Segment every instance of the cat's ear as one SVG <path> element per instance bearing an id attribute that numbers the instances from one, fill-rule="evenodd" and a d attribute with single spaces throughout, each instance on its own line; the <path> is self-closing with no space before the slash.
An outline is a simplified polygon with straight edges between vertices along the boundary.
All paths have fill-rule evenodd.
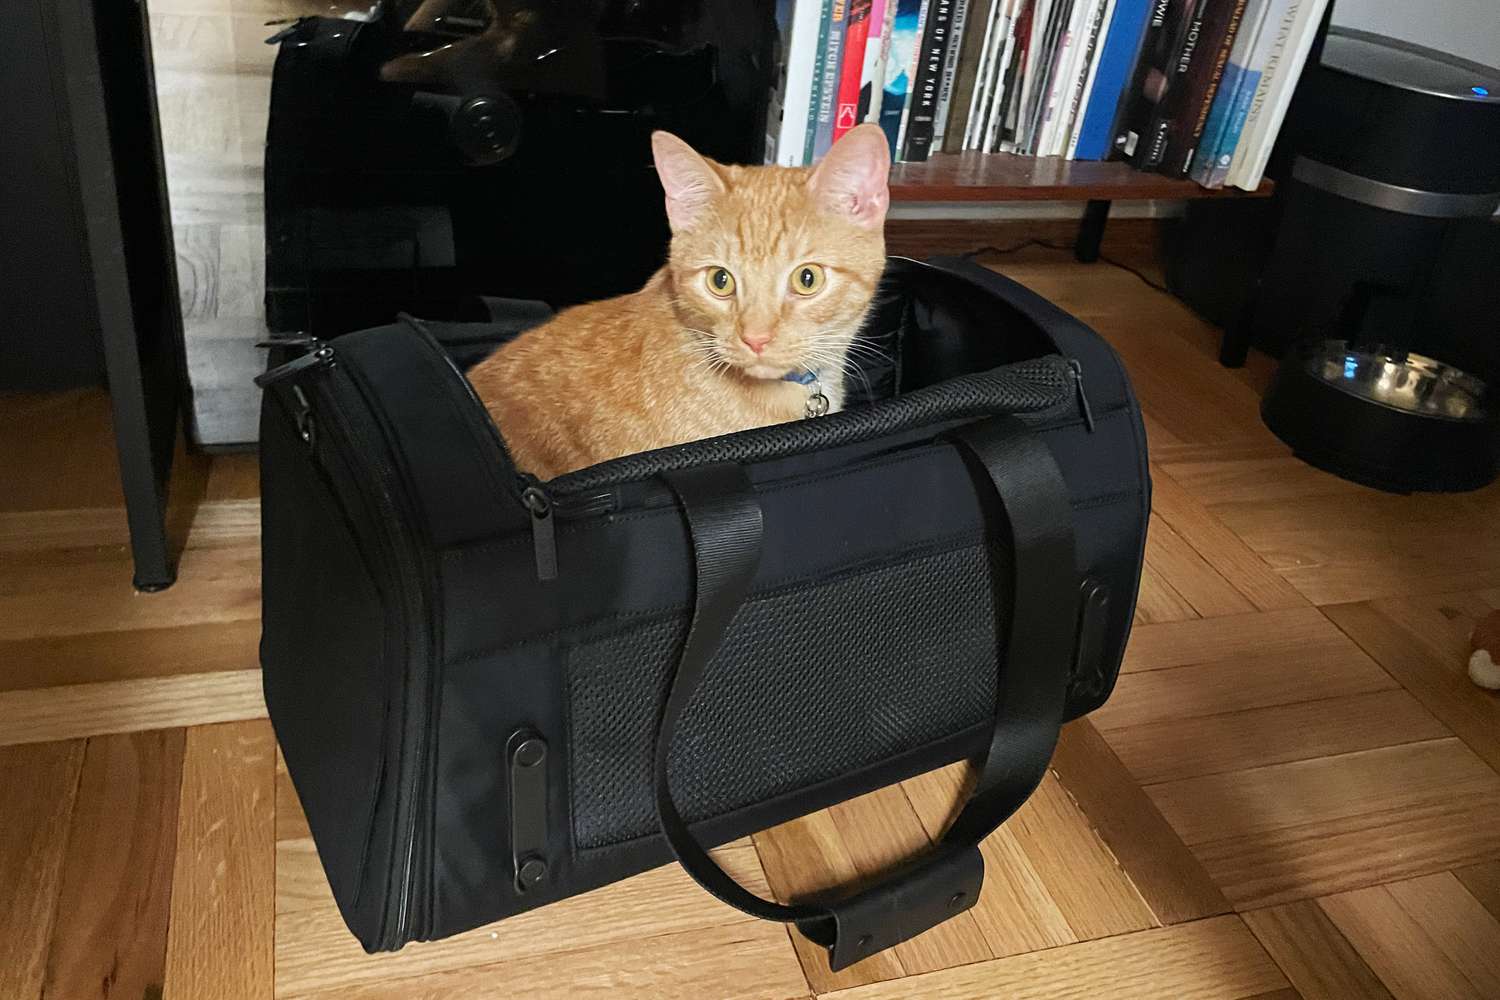
<path id="1" fill-rule="evenodd" d="M 884 131 L 873 122 L 855 126 L 836 142 L 810 175 L 808 183 L 819 203 L 826 211 L 846 216 L 859 225 L 874 229 L 882 228 L 889 203 L 888 179 L 890 164 L 889 146 Z"/>
<path id="2" fill-rule="evenodd" d="M 654 131 L 651 138 L 655 166 L 665 193 L 667 214 L 673 232 L 690 228 L 713 199 L 725 191 L 724 182 L 709 162 L 678 137 L 663 131 Z"/>

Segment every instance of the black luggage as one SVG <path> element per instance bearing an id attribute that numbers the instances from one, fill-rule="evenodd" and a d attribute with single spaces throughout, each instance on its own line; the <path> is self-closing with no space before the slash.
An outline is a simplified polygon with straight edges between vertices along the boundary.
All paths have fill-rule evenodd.
<path id="1" fill-rule="evenodd" d="M 885 357 L 853 376 L 844 412 L 621 458 L 542 483 L 518 474 L 460 370 L 545 313 L 510 306 L 491 324 L 400 323 L 311 344 L 263 376 L 262 457 L 264 632 L 261 648 L 267 705 L 337 902 L 351 930 L 370 951 L 441 937 L 588 890 L 677 858 L 708 891 L 755 916 L 791 922 L 828 948 L 835 969 L 912 936 L 974 904 L 983 876 L 977 843 L 1025 800 L 1045 772 L 1061 723 L 1099 706 L 1113 687 L 1134 610 L 1150 501 L 1140 413 L 1117 356 L 1095 333 L 1027 290 L 968 261 L 893 261 L 863 339 Z M 704 849 L 968 755 L 980 765 L 975 795 L 933 850 L 871 885 L 816 899 L 776 902 L 750 895 L 716 867 Z"/>

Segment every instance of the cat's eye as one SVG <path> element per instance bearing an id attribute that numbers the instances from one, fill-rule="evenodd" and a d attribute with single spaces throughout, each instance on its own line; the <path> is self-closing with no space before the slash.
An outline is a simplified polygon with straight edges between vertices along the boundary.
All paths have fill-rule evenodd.
<path id="1" fill-rule="evenodd" d="M 727 269 L 720 267 L 713 267 L 706 272 L 706 283 L 711 293 L 720 298 L 728 298 L 734 294 L 736 285 L 733 276 Z"/>
<path id="2" fill-rule="evenodd" d="M 796 268 L 792 275 L 791 282 L 792 290 L 799 295 L 808 296 L 815 294 L 823 288 L 826 282 L 826 273 L 822 266 L 812 263 L 807 263 Z"/>

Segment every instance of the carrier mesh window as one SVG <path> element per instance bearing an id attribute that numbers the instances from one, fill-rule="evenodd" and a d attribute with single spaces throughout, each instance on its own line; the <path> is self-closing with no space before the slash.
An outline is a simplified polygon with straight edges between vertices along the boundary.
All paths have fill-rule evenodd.
<path id="1" fill-rule="evenodd" d="M 989 556 L 984 545 L 972 545 L 773 594 L 749 602 L 740 611 L 679 725 L 670 762 L 674 798 L 687 821 L 703 819 L 818 783 L 937 740 L 990 718 L 996 690 L 996 634 Z M 650 740 L 670 669 L 685 637 L 686 619 L 675 616 L 575 647 L 569 658 L 573 810 L 576 844 L 594 848 L 648 835 L 657 828 L 651 785 Z"/>

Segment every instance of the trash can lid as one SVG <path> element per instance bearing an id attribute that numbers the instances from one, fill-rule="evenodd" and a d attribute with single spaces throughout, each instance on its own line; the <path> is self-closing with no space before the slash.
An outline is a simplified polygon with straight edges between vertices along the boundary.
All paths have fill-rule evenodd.
<path id="1" fill-rule="evenodd" d="M 1433 49 L 1374 33 L 1335 25 L 1329 29 L 1321 59 L 1321 66 L 1401 89 L 1438 97 L 1500 105 L 1500 70 Z"/>

